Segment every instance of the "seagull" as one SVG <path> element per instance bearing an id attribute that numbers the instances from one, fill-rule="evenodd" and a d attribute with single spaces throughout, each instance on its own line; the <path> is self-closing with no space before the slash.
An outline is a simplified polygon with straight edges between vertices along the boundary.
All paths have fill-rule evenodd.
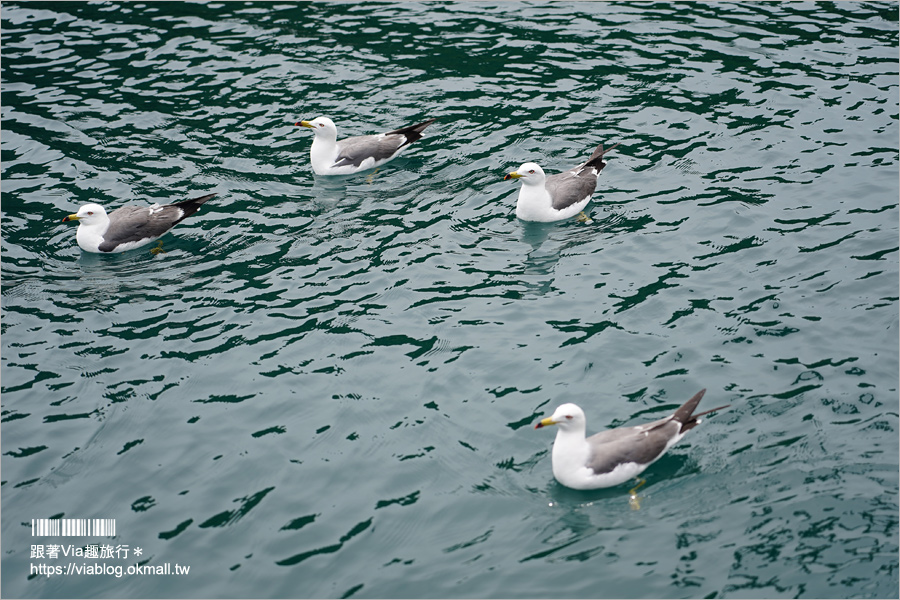
<path id="1" fill-rule="evenodd" d="M 422 137 L 422 131 L 436 119 L 430 119 L 418 124 L 375 135 L 356 136 L 337 141 L 337 129 L 333 121 L 327 117 L 319 117 L 310 121 L 303 120 L 294 125 L 311 128 L 315 135 L 310 151 L 311 164 L 317 175 L 342 175 L 351 174 L 377 167 L 395 158 L 409 145 Z"/>
<path id="2" fill-rule="evenodd" d="M 569 403 L 559 406 L 551 417 L 543 419 L 536 425 L 536 429 L 554 425 L 559 427 L 552 451 L 552 471 L 558 482 L 569 488 L 584 490 L 612 487 L 625 482 L 641 473 L 684 436 L 686 432 L 700 423 L 700 416 L 726 408 L 731 405 L 726 405 L 699 413 L 693 413 L 705 393 L 704 388 L 668 417 L 642 425 L 610 429 L 585 438 L 586 422 L 584 412 L 577 405 Z"/>
<path id="3" fill-rule="evenodd" d="M 148 207 L 128 206 L 122 207 L 108 214 L 102 205 L 94 203 L 86 204 L 80 207 L 77 213 L 66 216 L 62 222 L 79 221 L 76 235 L 77 243 L 85 251 L 95 253 L 113 253 L 126 251 L 146 245 L 156 240 L 176 224 L 197 212 L 202 204 L 215 197 L 215 193 L 166 205 L 155 204 Z"/>
<path id="4" fill-rule="evenodd" d="M 562 220 L 578 215 L 587 205 L 595 189 L 598 176 L 606 164 L 601 158 L 620 144 L 618 143 L 604 151 L 601 143 L 586 162 L 568 171 L 548 176 L 538 164 L 531 162 L 524 163 L 517 170 L 505 175 L 504 180 L 521 179 L 522 183 L 519 193 L 516 208 L 516 217 L 527 221 L 550 222 Z"/>

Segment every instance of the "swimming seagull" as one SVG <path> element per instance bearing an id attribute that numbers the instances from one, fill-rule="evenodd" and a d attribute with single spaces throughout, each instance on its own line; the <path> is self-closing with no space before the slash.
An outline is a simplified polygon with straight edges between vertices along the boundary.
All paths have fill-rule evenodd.
<path id="1" fill-rule="evenodd" d="M 604 151 L 601 143 L 586 162 L 566 172 L 546 176 L 541 167 L 533 162 L 524 163 L 516 170 L 506 175 L 503 180 L 520 179 L 523 184 L 520 189 L 516 207 L 517 218 L 528 221 L 550 222 L 566 219 L 577 215 L 586 207 L 595 189 L 598 176 L 606 164 L 601 158 L 620 144 L 618 143 Z"/>
<path id="2" fill-rule="evenodd" d="M 154 204 L 148 207 L 128 206 L 122 207 L 108 214 L 101 205 L 93 203 L 82 205 L 77 213 L 66 216 L 63 221 L 78 221 L 79 225 L 76 234 L 78 245 L 85 251 L 95 253 L 107 253 L 120 252 L 140 247 L 152 242 L 160 237 L 176 224 L 197 212 L 202 204 L 215 197 L 216 193 L 167 205 Z"/>
<path id="3" fill-rule="evenodd" d="M 315 134 L 310 153 L 311 164 L 316 174 L 323 175 L 345 175 L 377 167 L 395 158 L 409 145 L 422 137 L 422 131 L 436 119 L 430 119 L 418 124 L 375 135 L 356 136 L 337 141 L 337 129 L 333 121 L 327 117 L 319 117 L 310 121 L 300 121 L 294 125 L 311 128 Z"/>
<path id="4" fill-rule="evenodd" d="M 640 474 L 701 421 L 698 417 L 726 408 L 730 405 L 692 414 L 706 391 L 704 388 L 668 417 L 643 425 L 610 429 L 585 438 L 586 422 L 584 412 L 577 405 L 569 403 L 559 406 L 551 417 L 542 420 L 536 425 L 536 429 L 556 424 L 559 428 L 552 450 L 552 471 L 558 482 L 567 487 L 582 490 L 610 487 L 621 484 Z"/>

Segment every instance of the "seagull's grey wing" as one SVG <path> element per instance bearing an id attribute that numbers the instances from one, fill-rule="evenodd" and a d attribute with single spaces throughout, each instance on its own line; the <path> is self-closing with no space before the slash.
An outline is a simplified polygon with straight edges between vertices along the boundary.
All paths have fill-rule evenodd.
<path id="1" fill-rule="evenodd" d="M 134 242 L 161 236 L 183 217 L 184 211 L 176 205 L 166 205 L 161 207 L 144 207 L 128 206 L 120 208 L 109 214 L 110 224 L 103 237 L 104 241 L 99 245 L 99 250 L 105 252 L 112 251 L 118 245 L 129 242 Z"/>
<path id="2" fill-rule="evenodd" d="M 643 465 L 649 464 L 662 454 L 669 440 L 680 432 L 680 424 L 667 418 L 638 427 L 624 427 L 604 431 L 587 438 L 591 451 L 588 466 L 597 474 L 610 473 L 619 464 L 632 462 Z"/>
<path id="3" fill-rule="evenodd" d="M 344 166 L 348 165 L 359 166 L 368 158 L 372 158 L 377 162 L 388 159 L 393 156 L 406 139 L 403 135 L 393 134 L 350 137 L 337 142 L 338 154 L 333 166 Z"/>
<path id="4" fill-rule="evenodd" d="M 578 171 L 569 171 L 548 176 L 545 181 L 545 187 L 550 194 L 553 208 L 557 210 L 562 210 L 585 199 L 593 193 L 596 187 L 597 173 L 592 167 Z"/>

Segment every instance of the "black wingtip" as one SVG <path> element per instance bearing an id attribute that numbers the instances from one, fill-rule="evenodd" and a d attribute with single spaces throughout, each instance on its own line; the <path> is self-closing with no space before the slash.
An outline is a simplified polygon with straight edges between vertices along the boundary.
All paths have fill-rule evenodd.
<path id="1" fill-rule="evenodd" d="M 603 157 L 621 144 L 621 142 L 618 142 L 610 147 L 604 149 L 603 144 L 599 144 L 591 156 L 585 164 L 585 166 L 594 166 L 599 172 L 606 164 L 602 161 Z"/>
<path id="2" fill-rule="evenodd" d="M 217 196 L 217 194 L 213 193 L 199 197 L 181 202 L 178 204 L 185 203 L 191 203 L 195 204 L 200 205 Z"/>
<path id="3" fill-rule="evenodd" d="M 211 199 L 216 197 L 218 195 L 214 193 L 194 198 L 175 202 L 171 203 L 184 209 L 188 207 L 194 206 L 198 208 L 203 204 Z"/>
<path id="4" fill-rule="evenodd" d="M 698 413 L 692 415 L 692 419 L 696 419 L 701 416 L 711 413 L 719 411 L 730 407 L 730 403 L 729 405 L 725 405 L 721 406 Z"/>
<path id="5" fill-rule="evenodd" d="M 388 132 L 384 135 L 390 135 L 395 134 L 404 135 L 407 139 L 406 145 L 418 140 L 422 137 L 422 131 L 428 126 L 436 121 L 435 117 L 417 124 L 404 127 Z"/>
<path id="6" fill-rule="evenodd" d="M 184 212 L 182 216 L 176 223 L 181 221 L 195 214 L 205 202 L 217 196 L 214 192 L 213 194 L 209 194 L 199 197 L 172 203 L 177 206 Z"/>
<path id="7" fill-rule="evenodd" d="M 705 387 L 697 393 L 689 400 L 682 405 L 673 415 L 673 419 L 683 424 L 686 424 L 693 419 L 693 413 L 706 391 Z"/>

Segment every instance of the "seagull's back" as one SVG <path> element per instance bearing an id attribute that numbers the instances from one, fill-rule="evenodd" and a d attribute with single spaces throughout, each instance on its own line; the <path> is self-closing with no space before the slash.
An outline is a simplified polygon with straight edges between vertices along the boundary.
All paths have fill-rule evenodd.
<path id="1" fill-rule="evenodd" d="M 548 176 L 545 181 L 545 187 L 550 195 L 552 208 L 558 211 L 562 211 L 574 205 L 588 200 L 595 190 L 597 179 L 597 172 L 591 168 L 579 168 Z"/>
<path id="2" fill-rule="evenodd" d="M 102 233 L 102 240 L 97 247 L 100 252 L 119 252 L 142 246 L 158 239 L 176 224 L 197 212 L 202 204 L 215 196 L 215 193 L 166 205 L 139 206 L 131 205 L 121 207 L 109 213 L 109 227 Z"/>
<path id="3" fill-rule="evenodd" d="M 351 166 L 358 168 L 367 160 L 372 160 L 372 166 L 381 164 L 391 159 L 394 155 L 404 144 L 406 138 L 401 135 L 393 134 L 381 134 L 350 137 L 337 142 L 337 153 L 333 167 Z"/>
<path id="4" fill-rule="evenodd" d="M 670 445 L 674 444 L 681 436 L 679 423 L 673 421 L 671 416 L 649 424 L 631 427 L 624 427 L 603 431 L 589 437 L 587 441 L 591 449 L 591 455 L 588 466 L 598 475 L 612 472 L 621 463 L 634 463 L 645 467 L 660 457 Z"/>

